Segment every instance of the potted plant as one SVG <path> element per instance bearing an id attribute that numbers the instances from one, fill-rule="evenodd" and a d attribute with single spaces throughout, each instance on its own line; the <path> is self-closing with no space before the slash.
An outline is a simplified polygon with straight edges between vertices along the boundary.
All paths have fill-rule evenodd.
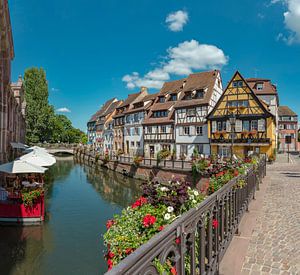
<path id="1" fill-rule="evenodd" d="M 134 166 L 139 167 L 143 160 L 143 157 L 141 156 L 136 155 L 133 159 L 133 162 Z"/>

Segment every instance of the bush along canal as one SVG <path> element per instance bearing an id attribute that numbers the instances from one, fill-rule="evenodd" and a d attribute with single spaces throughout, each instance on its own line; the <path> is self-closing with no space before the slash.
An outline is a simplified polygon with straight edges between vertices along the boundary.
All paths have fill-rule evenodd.
<path id="1" fill-rule="evenodd" d="M 115 214 L 120 214 L 122 209 L 133 203 L 141 194 L 140 187 L 141 182 L 110 171 L 82 166 L 74 162 L 72 157 L 58 159 L 57 164 L 48 171 L 46 177 L 47 192 L 46 197 L 46 220 L 42 225 L 25 227 L 11 226 L 0 227 L 0 266 L 1 274 L 103 274 L 107 269 L 106 261 L 103 256 L 104 247 L 102 235 L 106 232 L 106 221 Z"/>

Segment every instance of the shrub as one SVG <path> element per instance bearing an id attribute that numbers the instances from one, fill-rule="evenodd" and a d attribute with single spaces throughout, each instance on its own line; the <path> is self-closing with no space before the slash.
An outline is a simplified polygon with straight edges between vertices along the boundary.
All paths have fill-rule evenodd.
<path id="1" fill-rule="evenodd" d="M 133 159 L 133 164 L 137 167 L 142 163 L 143 159 L 143 157 L 141 156 L 135 156 Z"/>

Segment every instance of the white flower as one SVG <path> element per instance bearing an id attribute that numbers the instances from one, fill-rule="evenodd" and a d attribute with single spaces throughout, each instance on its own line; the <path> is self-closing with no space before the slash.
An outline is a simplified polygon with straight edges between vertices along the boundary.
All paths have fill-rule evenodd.
<path id="1" fill-rule="evenodd" d="M 168 191 L 169 189 L 166 187 L 161 187 L 160 190 L 164 192 L 164 191 Z"/>
<path id="2" fill-rule="evenodd" d="M 196 189 L 194 192 L 195 197 L 196 196 L 200 195 L 199 194 L 199 193 Z"/>
<path id="3" fill-rule="evenodd" d="M 192 203 L 196 203 L 197 201 L 196 200 L 192 200 Z"/>
<path id="4" fill-rule="evenodd" d="M 166 220 L 169 220 L 171 217 L 172 216 L 168 213 L 167 212 L 164 216 L 165 221 Z"/>
<path id="5" fill-rule="evenodd" d="M 190 199 L 193 200 L 194 200 L 194 195 L 190 195 Z"/>
<path id="6" fill-rule="evenodd" d="M 167 209 L 168 212 L 170 213 L 174 211 L 174 208 L 171 206 L 170 205 Z"/>
<path id="7" fill-rule="evenodd" d="M 191 190 L 190 186 L 189 188 L 188 186 L 188 190 Z"/>

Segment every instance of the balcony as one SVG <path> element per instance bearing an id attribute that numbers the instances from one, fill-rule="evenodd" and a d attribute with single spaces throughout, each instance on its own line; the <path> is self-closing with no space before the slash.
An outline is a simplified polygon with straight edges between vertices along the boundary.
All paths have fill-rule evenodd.
<path id="1" fill-rule="evenodd" d="M 258 144 L 265 145 L 269 145 L 271 142 L 270 138 L 261 138 L 254 137 L 250 138 L 238 138 L 234 139 L 234 144 L 236 145 L 240 144 L 241 145 L 260 145 Z M 209 141 L 211 141 L 211 144 L 231 144 L 232 140 L 229 138 L 213 138 Z"/>
<path id="2" fill-rule="evenodd" d="M 147 142 L 175 142 L 175 139 L 173 133 L 146 133 L 148 134 L 144 134 L 144 140 Z"/>

